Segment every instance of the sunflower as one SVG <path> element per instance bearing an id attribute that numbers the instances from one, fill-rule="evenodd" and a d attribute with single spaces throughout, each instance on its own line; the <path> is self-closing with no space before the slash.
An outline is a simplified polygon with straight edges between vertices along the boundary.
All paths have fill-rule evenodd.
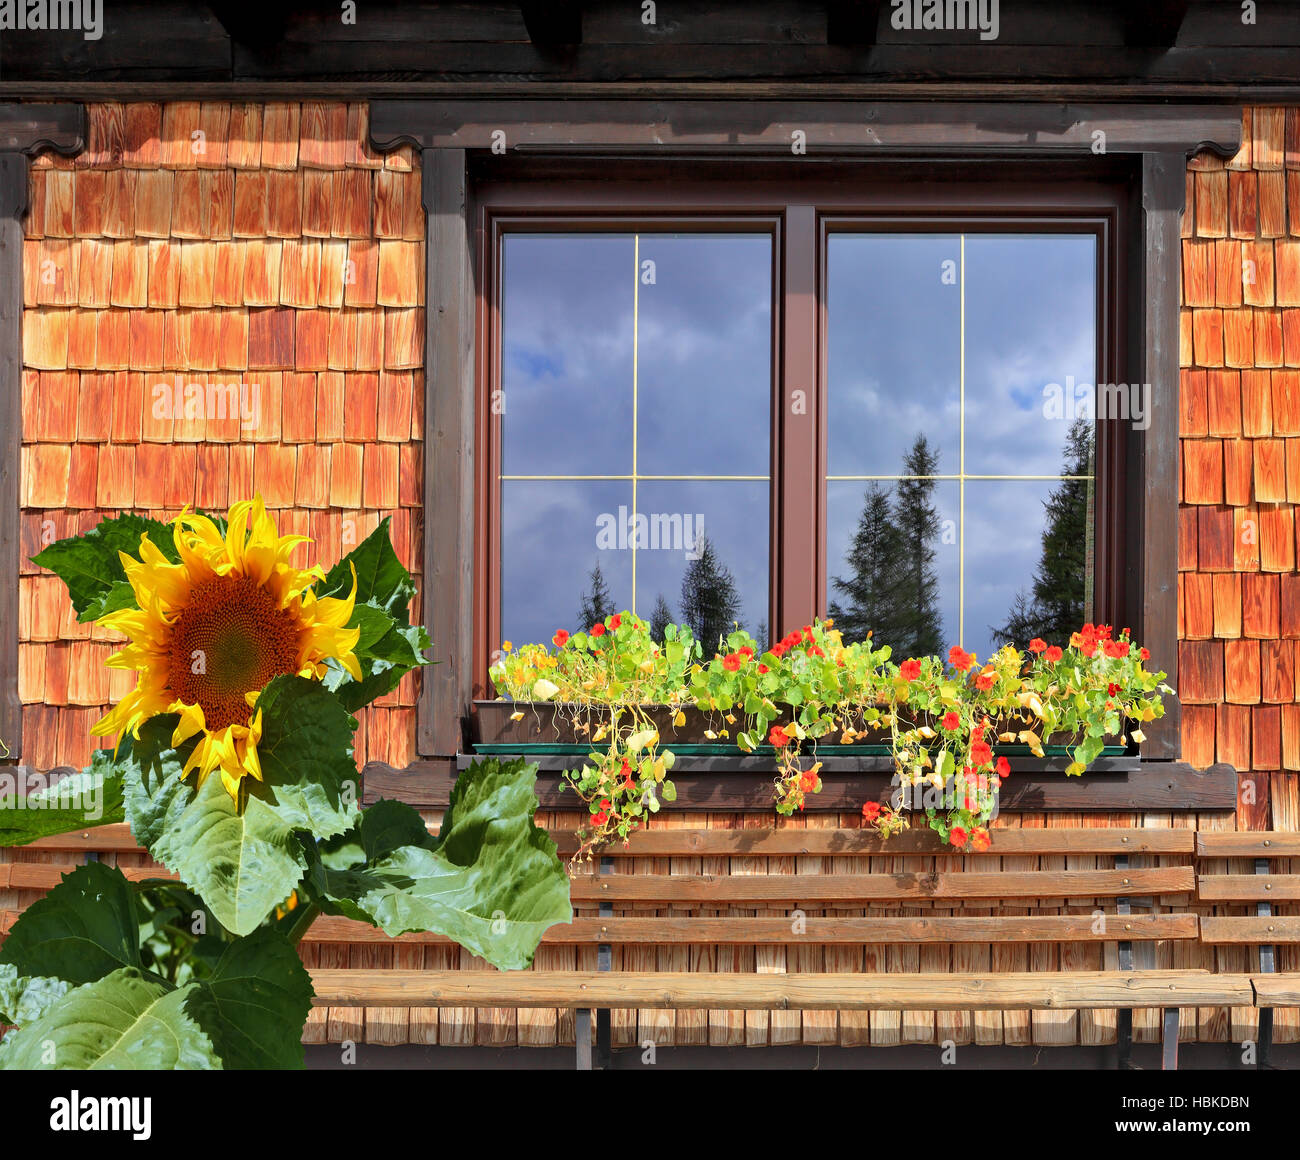
<path id="1" fill-rule="evenodd" d="M 119 556 L 139 607 L 105 615 L 100 622 L 125 633 L 130 642 L 105 662 L 111 667 L 139 670 L 138 686 L 91 728 L 97 737 L 128 732 L 138 739 L 141 725 L 156 714 L 180 714 L 171 742 L 174 747 L 196 735 L 200 737 L 181 775 L 198 770 L 198 785 L 216 768 L 228 793 L 238 804 L 240 781 L 246 776 L 262 778 L 257 749 L 262 730 L 261 714 L 251 710 L 259 694 L 274 677 L 293 674 L 317 680 L 327 672 L 325 661 L 334 659 L 359 681 L 363 675 L 354 652 L 361 630 L 345 627 L 353 612 L 356 589 L 355 568 L 351 593 L 345 598 L 316 598 L 311 586 L 325 577 L 319 565 L 303 571 L 288 564 L 290 553 L 308 536 L 279 536 L 259 497 L 232 506 L 225 535 L 207 516 L 184 512 L 173 520 L 173 539 L 180 562 L 174 563 L 144 534 L 138 560 L 122 552 Z"/>

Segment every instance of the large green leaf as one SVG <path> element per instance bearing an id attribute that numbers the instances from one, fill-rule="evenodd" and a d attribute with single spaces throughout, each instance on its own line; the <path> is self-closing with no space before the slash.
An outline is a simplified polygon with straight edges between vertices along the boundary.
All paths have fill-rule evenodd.
<path id="1" fill-rule="evenodd" d="M 222 927 L 241 935 L 250 933 L 298 884 L 306 867 L 303 847 L 284 818 L 261 795 L 249 793 L 243 811 L 238 811 L 216 771 L 209 775 L 197 790 L 193 786 L 197 773 L 182 781 L 183 753 L 167 747 L 177 719 L 174 715 L 161 715 L 143 725 L 139 741 L 126 740 L 123 747 L 126 810 L 133 834 L 153 855 L 200 895 Z"/>
<path id="2" fill-rule="evenodd" d="M 390 518 L 386 516 L 374 531 L 359 545 L 336 563 L 316 590 L 317 597 L 346 597 L 351 590 L 353 567 L 356 573 L 357 589 L 355 600 L 357 604 L 369 604 L 405 622 L 408 618 L 409 601 L 416 591 L 411 576 L 398 558 L 392 546 L 389 531 Z"/>
<path id="3" fill-rule="evenodd" d="M 8 1034 L 0 1044 L 0 1069 L 117 1070 L 218 1070 L 221 1064 L 208 1037 L 185 1009 L 193 987 L 175 989 L 165 982 L 145 977 L 135 968 L 123 968 L 74 989 L 45 1009 L 41 1017 Z"/>
<path id="4" fill-rule="evenodd" d="M 59 978 L 75 985 L 91 982 L 121 967 L 139 967 L 138 916 L 131 887 L 119 870 L 91 862 L 71 872 L 42 898 L 30 904 L 17 919 L 0 951 L 0 964 L 12 964 L 21 976 Z"/>
<path id="5" fill-rule="evenodd" d="M 115 768 L 113 752 L 106 750 L 95 752 L 91 766 L 81 773 L 65 777 L 55 785 L 23 795 L 17 791 L 28 788 L 15 771 L 0 767 L 0 846 L 21 846 L 43 837 L 122 821 L 124 817 L 121 771 Z"/>
<path id="6" fill-rule="evenodd" d="M 24 1025 L 40 1017 L 46 1009 L 70 990 L 73 985 L 61 979 L 45 977 L 32 978 L 21 976 L 14 964 L 0 964 L 0 1025 Z"/>
<path id="7" fill-rule="evenodd" d="M 437 931 L 502 969 L 521 969 L 531 962 L 538 942 L 549 926 L 572 921 L 568 878 L 549 835 L 534 825 L 536 766 L 518 760 L 506 763 L 486 759 L 474 764 L 459 777 L 438 839 L 429 836 L 416 810 L 397 802 L 380 802 L 366 810 L 353 832 L 323 844 L 313 883 L 324 896 L 324 909 L 373 923 L 391 936 L 414 930 Z"/>
<path id="8" fill-rule="evenodd" d="M 121 552 L 139 558 L 141 535 L 147 533 L 151 541 L 174 563 L 179 559 L 174 544 L 172 528 L 162 522 L 133 514 L 127 514 L 103 520 L 96 528 L 84 535 L 56 541 L 31 558 L 33 562 L 51 570 L 64 581 L 80 622 L 95 620 L 115 608 L 134 607 L 135 601 L 128 584 L 124 593 L 120 585 L 126 585 L 126 575 L 117 553 Z"/>
<path id="9" fill-rule="evenodd" d="M 256 796 L 290 828 L 306 830 L 318 838 L 336 837 L 357 822 L 358 770 L 351 754 L 355 722 L 339 702 L 320 682 L 296 676 L 285 676 L 274 679 L 261 694 L 253 711 L 262 713 L 262 735 L 257 747 L 263 778 L 260 784 L 250 780 L 250 796 Z"/>
<path id="10" fill-rule="evenodd" d="M 228 945 L 212 977 L 199 984 L 191 993 L 187 1009 L 209 1035 L 226 1069 L 301 1069 L 304 1064 L 301 1036 L 314 994 L 309 975 L 292 944 L 280 933 L 265 927 Z"/>

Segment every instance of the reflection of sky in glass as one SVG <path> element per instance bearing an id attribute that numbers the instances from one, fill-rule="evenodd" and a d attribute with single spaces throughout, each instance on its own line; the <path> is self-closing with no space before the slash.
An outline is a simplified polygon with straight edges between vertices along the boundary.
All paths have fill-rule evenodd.
<path id="1" fill-rule="evenodd" d="M 638 506 L 641 511 L 690 515 L 692 530 L 702 515 L 705 535 L 712 544 L 718 563 L 730 570 L 742 603 L 737 618 L 752 635 L 769 616 L 768 545 L 769 486 L 767 482 L 731 481 L 648 481 L 638 487 Z M 689 563 L 683 550 L 659 550 L 637 551 L 638 614 L 648 619 L 654 610 L 656 596 L 663 593 L 676 620 L 681 616 L 681 581 Z"/>
<path id="2" fill-rule="evenodd" d="M 631 471 L 634 239 L 628 235 L 508 234 L 504 240 L 502 312 L 503 472 L 507 474 L 619 474 Z"/>
<path id="3" fill-rule="evenodd" d="M 638 471 L 648 474 L 768 474 L 770 458 L 771 338 L 771 244 L 768 235 L 711 236 L 640 234 L 640 262 L 654 261 L 655 283 L 640 285 L 638 327 Z"/>
<path id="4" fill-rule="evenodd" d="M 772 359 L 772 248 L 769 234 L 509 234 L 504 241 L 501 374 L 506 406 L 502 417 L 501 636 L 517 643 L 549 639 L 558 626 L 572 629 L 593 568 L 598 562 L 615 605 L 649 618 L 661 592 L 677 616 L 689 543 L 636 551 L 635 572 L 631 547 L 597 550 L 598 516 L 641 513 L 690 519 L 691 531 L 699 514 L 721 563 L 730 569 L 741 597 L 740 620 L 752 631 L 768 617 Z M 640 480 L 565 481 L 553 477 L 633 475 Z M 703 481 L 689 476 L 760 476 L 756 481 Z M 688 478 L 663 481 L 645 479 L 656 474 Z M 653 261 L 653 282 L 643 275 Z"/>
<path id="5" fill-rule="evenodd" d="M 831 234 L 828 261 L 828 475 L 895 475 L 919 431 L 940 447 L 938 474 L 960 474 L 961 287 L 941 280 L 945 260 L 961 261 L 961 236 Z M 964 260 L 965 324 L 965 472 L 969 475 L 1060 475 L 1070 418 L 1046 418 L 1044 386 L 1093 383 L 1096 371 L 1096 243 L 1093 235 L 966 235 Z M 935 543 L 945 638 L 985 657 L 992 651 L 992 628 L 1004 624 L 1017 591 L 1030 589 L 1041 554 L 1045 500 L 1056 486 L 1050 481 L 986 481 L 965 479 L 965 547 Z M 828 570 L 831 577 L 846 573 L 845 557 L 862 511 L 864 483 L 830 480 L 828 487 Z M 959 518 L 960 484 L 941 480 L 933 493 L 942 520 Z M 959 640 L 959 595 L 964 597 L 964 639 Z M 964 587 L 958 579 L 964 551 Z"/>
<path id="6" fill-rule="evenodd" d="M 965 253 L 966 325 L 966 472 L 990 475 L 1060 474 L 1069 418 L 1046 418 L 1044 388 L 1053 383 L 1064 389 L 1070 376 L 1076 384 L 1093 385 L 1096 365 L 1095 294 L 1096 245 L 1093 236 L 1017 236 L 967 235 Z"/>
<path id="7" fill-rule="evenodd" d="M 961 247 L 958 236 L 832 233 L 828 242 L 828 470 L 831 475 L 898 475 L 901 457 L 918 433 L 924 431 L 939 451 L 939 475 L 958 472 L 960 353 L 960 289 L 955 280 Z M 944 282 L 945 262 L 951 262 L 949 281 Z"/>
<path id="8" fill-rule="evenodd" d="M 631 604 L 631 552 L 597 549 L 598 517 L 603 513 L 617 514 L 620 504 L 631 507 L 631 481 L 503 481 L 502 486 L 501 583 L 501 638 L 519 644 L 538 641 L 548 642 L 557 628 L 578 629 L 577 619 L 583 596 L 590 590 L 589 572 L 599 563 L 607 588 L 617 609 Z"/>
<path id="9" fill-rule="evenodd" d="M 934 545 L 934 570 L 938 583 L 943 640 L 954 643 L 958 640 L 960 558 L 956 537 L 959 514 L 959 484 L 955 481 L 936 481 L 931 500 L 938 513 L 941 529 L 939 540 Z M 829 481 L 827 485 L 828 522 L 827 555 L 829 568 L 828 601 L 843 602 L 844 597 L 835 590 L 833 580 L 836 576 L 847 578 L 852 574 L 847 558 L 862 514 L 867 483 L 852 481 Z M 884 482 L 878 486 L 889 491 L 891 505 L 895 497 L 890 483 Z M 887 640 L 881 640 L 877 644 L 893 644 Z"/>
<path id="10" fill-rule="evenodd" d="M 994 650 L 992 629 L 1004 626 L 1016 594 L 1022 590 L 1031 598 L 1034 574 L 1039 565 L 1045 519 L 1044 504 L 1061 483 L 1050 481 L 999 481 L 975 480 L 966 482 L 966 518 L 965 647 L 984 659 Z M 1017 641 L 1022 648 L 1029 642 Z"/>

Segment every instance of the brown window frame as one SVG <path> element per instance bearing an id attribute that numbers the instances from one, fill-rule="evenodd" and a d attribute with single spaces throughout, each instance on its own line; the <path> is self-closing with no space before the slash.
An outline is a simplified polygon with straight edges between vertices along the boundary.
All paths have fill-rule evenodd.
<path id="1" fill-rule="evenodd" d="M 503 239 L 511 232 L 654 230 L 764 233 L 773 239 L 773 375 L 771 452 L 769 622 L 778 633 L 827 610 L 827 427 L 826 304 L 827 246 L 831 234 L 841 231 L 1087 233 L 1098 243 L 1096 381 L 1120 382 L 1125 302 L 1120 249 L 1131 211 L 1131 187 L 1118 172 L 1091 180 L 1038 177 L 1007 185 L 1000 175 L 974 169 L 940 184 L 914 166 L 837 165 L 834 181 L 808 176 L 806 163 L 790 162 L 745 179 L 695 169 L 672 183 L 655 181 L 652 163 L 604 164 L 600 179 L 575 175 L 567 164 L 548 179 L 546 166 L 531 165 L 527 180 L 485 173 L 476 185 L 479 332 L 482 336 L 477 393 L 473 695 L 477 699 L 494 697 L 487 675 L 489 656 L 500 642 L 500 415 L 489 403 L 501 389 L 501 259 Z M 1122 562 L 1126 509 L 1123 423 L 1112 419 L 1098 424 L 1097 619 L 1127 625 Z M 791 392 L 812 386 L 807 416 L 795 417 L 788 403 Z M 809 310 L 807 286 L 816 288 Z"/>

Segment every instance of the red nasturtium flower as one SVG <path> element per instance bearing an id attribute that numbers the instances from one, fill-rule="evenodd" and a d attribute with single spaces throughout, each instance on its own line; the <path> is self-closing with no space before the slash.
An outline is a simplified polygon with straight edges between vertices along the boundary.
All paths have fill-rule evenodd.
<path id="1" fill-rule="evenodd" d="M 990 763 L 992 759 L 992 754 L 990 746 L 982 740 L 973 740 L 971 746 L 970 757 L 973 766 L 977 768 Z"/>
<path id="2" fill-rule="evenodd" d="M 741 657 L 734 653 L 727 656 L 723 659 L 723 667 L 729 671 L 734 672 L 738 671 L 741 666 Z"/>
<path id="3" fill-rule="evenodd" d="M 780 725 L 774 725 L 771 729 L 769 735 L 769 743 L 775 747 L 779 748 L 788 744 L 790 740 L 788 735 Z"/>
<path id="4" fill-rule="evenodd" d="M 1144 661 L 1148 660 L 1150 656 L 1149 650 L 1144 647 L 1140 649 L 1139 655 L 1141 660 Z"/>
<path id="5" fill-rule="evenodd" d="M 1032 652 L 1037 653 L 1041 653 L 1047 650 L 1048 646 L 1045 641 L 1039 638 L 1034 638 L 1029 644 L 1028 648 Z"/>
<path id="6" fill-rule="evenodd" d="M 814 645 L 805 651 L 809 657 L 814 656 L 826 657 L 824 652 L 818 645 Z"/>
<path id="7" fill-rule="evenodd" d="M 867 822 L 871 823 L 876 821 L 881 811 L 881 804 L 872 800 L 864 804 L 862 808 L 862 813 L 863 817 Z"/>
<path id="8" fill-rule="evenodd" d="M 617 630 L 621 625 L 621 613 L 614 613 L 609 620 L 609 628 L 612 630 Z"/>
<path id="9" fill-rule="evenodd" d="M 811 793 L 815 791 L 818 779 L 816 774 L 810 771 L 801 774 L 800 783 L 800 789 L 805 793 Z"/>
<path id="10" fill-rule="evenodd" d="M 996 773 L 1001 777 L 1005 777 L 1009 775 L 1010 771 L 1009 760 L 1004 756 L 998 756 L 996 764 Z"/>
<path id="11" fill-rule="evenodd" d="M 754 655 L 755 651 L 752 645 L 744 645 L 739 649 L 737 650 L 739 654 L 743 654 L 746 658 L 751 659 Z"/>
<path id="12" fill-rule="evenodd" d="M 973 850 L 978 851 L 985 851 L 989 849 L 990 845 L 990 837 L 986 828 L 980 827 L 973 830 L 971 837 L 971 845 Z"/>
<path id="13" fill-rule="evenodd" d="M 960 716 L 954 711 L 950 711 L 944 715 L 941 721 L 942 727 L 948 731 L 956 731 L 960 724 Z"/>
<path id="14" fill-rule="evenodd" d="M 961 827 L 953 827 L 949 833 L 949 840 L 950 844 L 957 848 L 964 848 L 968 840 L 968 835 L 966 830 Z"/>
<path id="15" fill-rule="evenodd" d="M 959 670 L 965 672 L 971 668 L 975 659 L 973 655 L 965 651 L 959 646 L 952 646 L 949 653 L 949 663 Z"/>
<path id="16" fill-rule="evenodd" d="M 560 629 L 554 635 L 552 639 L 554 645 L 558 648 L 563 648 L 568 643 L 570 633 L 566 630 Z"/>
<path id="17" fill-rule="evenodd" d="M 919 660 L 915 659 L 907 659 L 899 667 L 899 675 L 903 680 L 912 681 L 919 679 L 921 672 L 921 665 Z"/>
<path id="18" fill-rule="evenodd" d="M 1053 663 L 1061 660 L 1063 655 L 1062 649 L 1057 646 L 1051 646 L 1046 651 L 1045 656 L 1048 661 Z"/>
<path id="19" fill-rule="evenodd" d="M 760 663 L 757 667 L 758 674 L 765 674 L 769 671 L 768 666 Z"/>
<path id="20" fill-rule="evenodd" d="M 600 802 L 599 808 L 597 813 L 593 814 L 591 819 L 593 823 L 598 826 L 603 825 L 608 819 L 611 803 L 607 798 Z"/>
<path id="21" fill-rule="evenodd" d="M 1103 650 L 1108 657 L 1115 658 L 1122 658 L 1128 655 L 1130 648 L 1129 643 L 1122 641 L 1106 641 L 1103 646 Z"/>
<path id="22" fill-rule="evenodd" d="M 606 630 L 604 623 L 598 623 L 590 628 L 590 635 L 594 637 L 598 637 L 604 634 Z"/>
<path id="23" fill-rule="evenodd" d="M 993 687 L 995 673 L 989 669 L 985 669 L 976 676 L 974 682 L 978 690 L 983 691 L 988 691 Z"/>

